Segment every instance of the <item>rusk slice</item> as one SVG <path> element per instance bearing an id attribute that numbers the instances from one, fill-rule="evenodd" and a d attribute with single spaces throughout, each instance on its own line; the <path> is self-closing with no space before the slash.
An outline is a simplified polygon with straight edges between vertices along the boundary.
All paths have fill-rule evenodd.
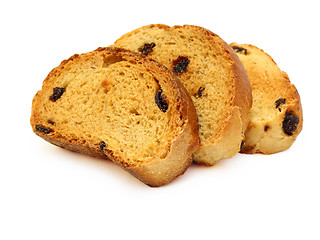
<path id="1" fill-rule="evenodd" d="M 153 60 L 127 50 L 116 48 L 98 48 L 97 50 L 79 55 L 75 55 L 64 61 L 56 68 L 51 71 L 43 83 L 42 90 L 38 91 L 33 100 L 32 107 L 31 124 L 35 133 L 47 141 L 64 148 L 93 156 L 108 158 L 121 166 L 143 182 L 151 186 L 159 186 L 170 182 L 178 176 L 184 173 L 191 162 L 190 156 L 199 144 L 197 118 L 194 106 L 186 90 L 175 76 L 167 68 Z"/>
<path id="2" fill-rule="evenodd" d="M 252 103 L 251 88 L 244 68 L 236 54 L 229 45 L 224 42 L 219 36 L 201 27 L 189 25 L 171 27 L 164 25 L 157 24 L 142 27 L 124 35 L 115 42 L 115 46 L 126 48 L 132 51 L 138 52 L 154 59 L 163 64 L 173 71 L 179 78 L 188 91 L 195 105 L 197 111 L 199 124 L 199 131 L 201 142 L 200 148 L 192 155 L 196 162 L 208 165 L 212 165 L 218 160 L 224 158 L 229 158 L 239 152 L 244 133 L 248 123 L 248 113 Z"/>
<path id="3" fill-rule="evenodd" d="M 253 105 L 249 115 L 250 121 L 248 128 L 246 132 L 243 146 L 240 152 L 247 153 L 259 153 L 270 154 L 279 152 L 288 149 L 293 143 L 302 129 L 303 119 L 302 108 L 300 98 L 297 90 L 293 84 L 291 84 L 288 76 L 285 72 L 281 71 L 273 59 L 266 53 L 262 50 L 252 45 L 232 43 L 231 45 L 237 53 L 246 70 L 252 87 Z"/>

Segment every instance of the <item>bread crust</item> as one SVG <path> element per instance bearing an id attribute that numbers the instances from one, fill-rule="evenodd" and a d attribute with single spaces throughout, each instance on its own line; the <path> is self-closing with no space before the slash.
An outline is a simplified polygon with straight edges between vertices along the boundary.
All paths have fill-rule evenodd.
<path id="1" fill-rule="evenodd" d="M 169 152 L 165 159 L 156 158 L 152 162 L 143 164 L 138 166 L 128 168 L 129 172 L 150 186 L 155 187 L 163 185 L 168 183 L 185 172 L 192 162 L 191 154 L 198 148 L 200 142 L 198 132 L 197 117 L 196 112 L 191 99 L 185 88 L 181 87 L 181 94 L 183 99 L 187 100 L 185 105 L 183 106 L 182 111 L 183 112 L 182 117 L 186 123 L 183 128 L 180 135 L 173 141 Z M 172 169 L 177 169 L 176 171 L 172 171 Z M 180 82 L 177 84 L 182 86 Z"/>
<path id="2" fill-rule="evenodd" d="M 149 36 L 148 32 L 155 28 L 167 31 L 169 33 L 176 30 L 181 30 L 181 34 L 186 29 L 196 32 L 201 37 L 201 41 L 205 41 L 209 45 L 215 46 L 221 49 L 222 54 L 227 55 L 228 60 L 231 64 L 231 70 L 233 74 L 230 84 L 234 86 L 233 92 L 229 93 L 233 95 L 231 102 L 232 108 L 223 126 L 220 126 L 219 132 L 219 136 L 203 142 L 201 141 L 200 146 L 193 155 L 193 159 L 198 163 L 208 165 L 214 165 L 217 160 L 225 158 L 230 158 L 238 152 L 248 123 L 248 112 L 252 105 L 251 87 L 245 70 L 241 62 L 236 54 L 229 45 L 222 40 L 219 36 L 204 28 L 197 26 L 191 25 L 175 26 L 171 27 L 163 24 L 151 24 L 137 29 L 125 34 L 117 40 L 115 42 L 115 46 L 124 47 L 136 51 L 136 46 L 128 46 L 126 39 L 133 38 L 140 32 L 146 32 L 146 36 Z M 138 39 L 136 44 L 141 44 L 142 39 L 139 43 Z M 153 52 L 150 57 L 154 58 Z M 149 38 L 153 39 L 153 35 Z M 164 64 L 161 60 L 160 62 Z"/>
<path id="3" fill-rule="evenodd" d="M 32 112 L 30 121 L 33 131 L 45 140 L 60 147 L 77 152 L 95 157 L 110 159 L 119 165 L 146 184 L 153 187 L 161 186 L 170 182 L 185 172 L 191 163 L 190 157 L 194 150 L 198 147 L 199 143 L 197 116 L 192 101 L 184 88 L 177 78 L 167 68 L 155 61 L 121 48 L 107 47 L 109 48 L 99 48 L 92 52 L 79 55 L 77 54 L 66 60 L 62 61 L 60 65 L 52 70 L 44 81 L 42 90 L 38 91 L 33 99 L 32 106 Z M 113 155 L 111 152 L 101 148 L 100 140 L 92 141 L 83 137 L 77 137 L 71 138 L 58 131 L 55 131 L 53 126 L 47 125 L 45 126 L 53 129 L 51 133 L 45 133 L 37 130 L 37 125 L 43 124 L 44 120 L 41 116 L 39 109 L 43 109 L 43 99 L 47 97 L 44 93 L 53 86 L 50 83 L 54 82 L 56 78 L 63 74 L 68 67 L 78 61 L 86 62 L 92 60 L 97 61 L 94 56 L 102 54 L 110 54 L 124 59 L 128 61 L 138 62 L 146 67 L 154 74 L 158 76 L 159 84 L 174 91 L 178 100 L 176 113 L 175 119 L 180 117 L 183 121 L 183 125 L 180 133 L 171 141 L 169 151 L 165 157 L 161 158 L 156 156 L 148 161 L 133 165 L 127 164 L 125 160 Z"/>
<path id="4" fill-rule="evenodd" d="M 238 54 L 240 56 L 243 63 L 248 74 L 250 82 L 257 88 L 264 92 L 264 102 L 262 98 L 262 104 L 269 104 L 265 101 L 272 102 L 273 106 L 268 113 L 268 118 L 264 120 L 256 120 L 265 115 L 262 111 L 253 113 L 253 111 L 250 112 L 248 129 L 247 128 L 241 153 L 253 154 L 256 153 L 271 154 L 283 151 L 289 148 L 294 142 L 302 129 L 303 123 L 303 117 L 301 101 L 299 94 L 295 86 L 291 83 L 287 74 L 279 69 L 276 63 L 272 57 L 261 49 L 250 44 L 242 44 L 232 43 L 229 45 L 246 49 L 247 54 L 243 54 L 240 50 Z M 286 134 L 283 129 L 283 122 L 286 116 L 286 113 L 291 113 L 299 119 L 296 129 L 291 135 Z M 254 64 L 250 54 L 258 55 L 265 61 L 264 64 L 260 63 Z M 281 97 L 288 100 L 279 108 L 276 107 L 276 100 Z M 279 84 L 282 89 L 273 89 L 275 84 Z M 265 65 L 272 66 L 272 69 L 264 70 Z M 253 90 L 253 98 L 255 98 L 255 94 L 259 94 Z M 264 87 L 259 87 L 263 85 Z"/>
<path id="5" fill-rule="evenodd" d="M 221 39 L 222 43 L 226 50 L 230 55 L 234 76 L 233 80 L 235 88 L 234 88 L 232 104 L 233 108 L 230 112 L 227 122 L 221 130 L 220 138 L 215 140 L 212 144 L 202 145 L 193 155 L 194 160 L 198 163 L 210 166 L 214 165 L 218 160 L 231 158 L 240 150 L 244 135 L 249 123 L 249 112 L 252 106 L 252 92 L 250 83 L 245 69 L 238 56 L 228 44 Z"/>

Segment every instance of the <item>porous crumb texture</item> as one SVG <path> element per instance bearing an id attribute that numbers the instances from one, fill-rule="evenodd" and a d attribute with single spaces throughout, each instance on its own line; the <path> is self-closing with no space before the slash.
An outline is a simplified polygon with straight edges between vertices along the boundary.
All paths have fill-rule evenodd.
<path id="1" fill-rule="evenodd" d="M 76 55 L 62 62 L 60 66 L 54 69 L 44 81 L 42 90 L 37 93 L 33 101 L 31 124 L 36 134 L 57 145 L 94 156 L 106 156 L 124 167 L 133 167 L 145 164 L 156 159 L 165 159 L 170 151 L 174 140 L 178 137 L 189 119 L 185 117 L 185 105 L 182 101 L 182 92 L 172 73 L 153 61 L 146 59 L 139 55 L 124 50 L 113 48 L 100 48 L 95 51 L 86 54 Z M 197 143 L 196 138 L 190 141 L 190 149 L 193 150 Z M 167 104 L 167 110 L 159 108 L 161 104 Z M 190 135 L 198 135 L 194 126 Z M 160 98 L 157 102 L 155 95 L 161 91 Z M 194 122 L 196 126 L 196 117 Z"/>
<path id="2" fill-rule="evenodd" d="M 248 128 L 246 132 L 243 146 L 240 152 L 249 153 L 262 153 L 269 154 L 283 151 L 291 146 L 302 129 L 302 124 L 303 120 L 301 102 L 298 92 L 294 85 L 290 83 L 289 77 L 285 72 L 281 71 L 273 59 L 262 50 L 254 46 L 247 44 L 242 44 L 232 43 L 231 45 L 237 53 L 246 70 L 252 87 L 253 105 L 249 115 L 250 120 Z"/>
<path id="3" fill-rule="evenodd" d="M 177 75 L 188 91 L 193 101 L 197 111 L 199 126 L 199 133 L 201 141 L 201 146 L 194 156 L 195 160 L 200 163 L 211 165 L 218 159 L 231 157 L 239 150 L 243 132 L 247 122 L 246 115 L 251 105 L 251 92 L 249 83 L 243 68 L 235 55 L 231 49 L 220 37 L 205 29 L 200 27 L 187 25 L 171 27 L 157 24 L 143 27 L 126 34 L 115 42 L 115 46 L 126 48 L 145 55 L 154 59 L 168 67 Z M 241 126 L 239 126 L 238 136 L 234 136 L 233 143 L 222 143 L 225 138 L 226 132 L 229 127 L 235 107 L 239 107 L 241 118 L 237 120 Z M 212 147 L 212 151 L 208 150 Z"/>

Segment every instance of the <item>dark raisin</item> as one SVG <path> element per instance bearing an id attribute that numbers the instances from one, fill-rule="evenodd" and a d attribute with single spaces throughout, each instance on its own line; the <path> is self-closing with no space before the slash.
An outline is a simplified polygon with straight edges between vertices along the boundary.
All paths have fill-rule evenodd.
<path id="1" fill-rule="evenodd" d="M 242 47 L 234 46 L 231 47 L 238 53 L 240 53 L 246 55 L 247 53 L 247 49 Z"/>
<path id="2" fill-rule="evenodd" d="M 101 141 L 100 146 L 100 150 L 103 151 L 104 149 L 105 147 L 106 149 L 106 143 L 103 141 Z"/>
<path id="3" fill-rule="evenodd" d="M 292 135 L 295 130 L 296 132 L 297 126 L 299 123 L 299 118 L 293 114 L 289 112 L 286 112 L 285 115 L 285 117 L 282 124 L 283 131 L 288 135 Z"/>
<path id="4" fill-rule="evenodd" d="M 202 94 L 205 89 L 206 88 L 200 87 L 198 90 L 198 98 L 202 97 Z"/>
<path id="5" fill-rule="evenodd" d="M 65 88 L 61 87 L 63 88 L 56 87 L 54 88 L 53 89 L 53 93 L 50 97 L 49 99 L 54 102 L 58 100 L 62 95 L 65 91 Z"/>
<path id="6" fill-rule="evenodd" d="M 271 126 L 265 125 L 264 130 L 265 132 L 268 131 L 268 130 L 270 127 Z"/>
<path id="7" fill-rule="evenodd" d="M 42 133 L 47 134 L 51 133 L 53 130 L 49 128 L 47 128 L 41 125 L 35 125 L 35 130 Z"/>
<path id="8" fill-rule="evenodd" d="M 275 100 L 276 108 L 278 108 L 281 113 L 281 108 L 279 107 L 281 104 L 285 104 L 286 100 L 285 98 L 282 98 L 278 99 L 276 102 Z"/>
<path id="9" fill-rule="evenodd" d="M 242 141 L 240 147 L 240 151 L 242 149 L 244 145 L 244 141 Z"/>
<path id="10" fill-rule="evenodd" d="M 153 43 L 145 43 L 144 46 L 139 48 L 138 51 L 142 53 L 141 54 L 145 55 L 146 57 L 151 51 L 152 53 L 153 49 L 156 45 L 156 44 L 152 42 Z"/>
<path id="11" fill-rule="evenodd" d="M 189 59 L 186 57 L 180 56 L 175 60 L 173 62 L 173 71 L 178 74 L 182 74 L 181 73 L 186 71 L 187 69 L 187 67 L 189 63 Z"/>
<path id="12" fill-rule="evenodd" d="M 50 120 L 49 120 L 46 122 L 52 125 L 56 124 L 55 123 L 54 121 Z"/>
<path id="13" fill-rule="evenodd" d="M 155 101 L 157 105 L 160 109 L 162 112 L 166 112 L 168 108 L 168 105 L 166 101 L 165 102 L 165 98 L 162 94 L 162 89 L 159 89 L 156 94 L 155 97 Z"/>

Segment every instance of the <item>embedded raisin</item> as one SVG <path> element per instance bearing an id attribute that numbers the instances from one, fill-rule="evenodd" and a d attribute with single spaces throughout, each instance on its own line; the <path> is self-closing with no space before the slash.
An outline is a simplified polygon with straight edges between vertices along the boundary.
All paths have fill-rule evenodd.
<path id="1" fill-rule="evenodd" d="M 65 91 L 65 88 L 61 87 L 63 88 L 56 87 L 54 88 L 53 89 L 53 93 L 50 97 L 49 99 L 54 102 L 58 100 L 62 95 Z"/>
<path id="2" fill-rule="evenodd" d="M 202 92 L 206 89 L 202 87 L 201 86 L 198 90 L 198 98 L 201 97 L 202 97 Z"/>
<path id="3" fill-rule="evenodd" d="M 270 127 L 271 126 L 265 125 L 264 130 L 266 133 Z"/>
<path id="4" fill-rule="evenodd" d="M 173 61 L 173 69 L 175 73 L 180 74 L 183 72 L 185 72 L 187 69 L 188 63 L 189 65 L 189 60 L 188 58 L 183 56 L 179 56 L 176 60 Z"/>
<path id="5" fill-rule="evenodd" d="M 232 46 L 233 49 L 238 53 L 240 53 L 246 55 L 247 53 L 247 49 L 242 47 L 236 46 Z"/>
<path id="6" fill-rule="evenodd" d="M 106 143 L 103 141 L 101 141 L 100 146 L 100 150 L 103 151 L 104 149 L 105 147 L 106 149 Z"/>
<path id="7" fill-rule="evenodd" d="M 293 114 L 289 112 L 286 112 L 285 115 L 285 117 L 282 124 L 283 131 L 288 135 L 293 135 L 294 131 L 296 131 L 297 127 L 297 126 L 299 123 L 299 118 Z"/>
<path id="8" fill-rule="evenodd" d="M 139 48 L 138 51 L 142 53 L 141 54 L 145 55 L 146 57 L 151 51 L 152 53 L 153 49 L 156 45 L 156 44 L 152 42 L 153 43 L 145 43 L 143 47 Z"/>
<path id="9" fill-rule="evenodd" d="M 54 121 L 50 120 L 49 120 L 46 122 L 52 125 L 56 124 L 55 123 Z"/>
<path id="10" fill-rule="evenodd" d="M 281 113 L 281 108 L 279 107 L 281 104 L 285 104 L 286 100 L 285 98 L 282 98 L 278 99 L 276 102 L 275 100 L 276 108 L 278 108 Z"/>
<path id="11" fill-rule="evenodd" d="M 53 130 L 49 128 L 47 128 L 41 125 L 35 125 L 35 130 L 42 133 L 47 134 L 51 133 Z"/>
<path id="12" fill-rule="evenodd" d="M 242 149 L 244 145 L 244 141 L 241 141 L 240 150 Z"/>
<path id="13" fill-rule="evenodd" d="M 159 89 L 156 94 L 155 97 L 155 101 L 157 105 L 160 109 L 162 112 L 166 112 L 168 108 L 168 105 L 166 101 L 165 102 L 165 98 L 162 94 L 162 89 Z"/>

